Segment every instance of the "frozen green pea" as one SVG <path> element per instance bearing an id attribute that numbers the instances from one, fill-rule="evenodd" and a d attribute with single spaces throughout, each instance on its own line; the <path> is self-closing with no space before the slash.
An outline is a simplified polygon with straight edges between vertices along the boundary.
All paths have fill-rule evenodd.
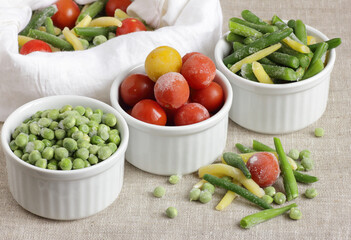
<path id="1" fill-rule="evenodd" d="M 16 128 L 12 134 L 12 138 L 14 139 L 21 133 L 19 129 L 20 128 Z"/>
<path id="2" fill-rule="evenodd" d="M 160 186 L 159 186 L 155 188 L 153 192 L 153 195 L 158 198 L 162 198 L 165 194 L 165 192 L 166 192 L 164 187 Z"/>
<path id="3" fill-rule="evenodd" d="M 28 161 L 29 157 L 29 153 L 24 153 L 21 158 L 23 161 Z"/>
<path id="4" fill-rule="evenodd" d="M 90 146 L 91 145 L 90 142 L 82 138 L 83 139 L 79 139 L 78 138 L 77 143 L 78 148 L 87 148 L 87 150 Z"/>
<path id="5" fill-rule="evenodd" d="M 205 190 L 207 191 L 201 191 L 199 198 L 199 201 L 202 203 L 207 203 L 211 201 L 212 199 L 212 195 L 209 191 Z"/>
<path id="6" fill-rule="evenodd" d="M 89 107 L 88 106 L 85 110 L 85 111 L 84 115 L 89 118 L 90 118 L 93 113 L 93 110 Z"/>
<path id="7" fill-rule="evenodd" d="M 315 128 L 315 131 L 314 132 L 316 137 L 320 137 L 324 136 L 324 132 L 325 132 L 323 128 Z"/>
<path id="8" fill-rule="evenodd" d="M 70 105 L 66 105 L 62 107 L 59 111 L 61 113 L 68 112 L 66 111 L 70 111 L 74 108 Z"/>
<path id="9" fill-rule="evenodd" d="M 48 164 L 47 165 L 47 169 L 53 170 L 57 170 L 58 168 L 58 164 L 56 160 L 50 160 Z"/>
<path id="10" fill-rule="evenodd" d="M 83 116 L 79 116 L 77 117 L 76 118 L 76 125 L 79 126 L 85 124 L 86 124 L 90 121 L 87 117 Z"/>
<path id="11" fill-rule="evenodd" d="M 56 131 L 55 129 L 55 133 L 54 131 L 56 139 L 59 140 L 64 139 L 66 135 L 66 131 L 62 129 L 57 129 Z"/>
<path id="12" fill-rule="evenodd" d="M 75 169 L 81 169 L 85 167 L 85 163 L 82 159 L 78 158 L 77 158 L 73 160 L 72 164 L 72 168 Z"/>
<path id="13" fill-rule="evenodd" d="M 63 145 L 63 140 L 61 139 L 56 141 L 56 145 L 60 146 L 61 148 Z"/>
<path id="14" fill-rule="evenodd" d="M 100 144 L 104 144 L 105 142 L 100 136 L 94 135 L 96 136 L 92 136 L 91 139 L 91 143 L 96 145 Z"/>
<path id="15" fill-rule="evenodd" d="M 94 165 L 98 163 L 98 159 L 95 155 L 91 154 L 90 153 L 88 160 L 91 165 Z"/>
<path id="16" fill-rule="evenodd" d="M 173 184 L 177 184 L 179 181 L 181 177 L 178 175 L 172 175 L 170 176 L 168 182 L 169 180 L 169 183 Z"/>
<path id="17" fill-rule="evenodd" d="M 22 133 L 29 134 L 29 128 L 28 124 L 22 123 L 21 124 L 19 127 L 19 131 Z"/>
<path id="18" fill-rule="evenodd" d="M 11 150 L 14 151 L 18 149 L 19 147 L 16 145 L 15 140 L 12 140 L 9 145 Z"/>
<path id="19" fill-rule="evenodd" d="M 34 165 L 36 161 L 42 158 L 41 155 L 41 154 L 38 150 L 34 150 L 29 154 L 28 159 L 28 161 L 29 163 Z"/>
<path id="20" fill-rule="evenodd" d="M 79 149 L 75 152 L 75 156 L 78 158 L 82 159 L 83 160 L 87 160 L 89 156 L 89 150 L 85 148 L 81 148 Z"/>
<path id="21" fill-rule="evenodd" d="M 84 160 L 84 168 L 90 167 L 91 165 L 89 161 L 88 160 Z"/>
<path id="22" fill-rule="evenodd" d="M 45 128 L 49 127 L 52 121 L 51 119 L 44 117 L 40 119 L 39 118 L 38 124 L 40 127 Z"/>
<path id="23" fill-rule="evenodd" d="M 89 133 L 90 129 L 90 128 L 87 124 L 83 124 L 79 126 L 78 129 L 82 132 L 86 134 Z"/>
<path id="24" fill-rule="evenodd" d="M 74 140 L 78 140 L 83 138 L 84 134 L 84 133 L 80 131 L 76 131 L 74 132 L 73 132 L 71 136 Z"/>
<path id="25" fill-rule="evenodd" d="M 34 118 L 40 118 L 42 113 L 42 111 L 38 111 L 31 117 Z"/>
<path id="26" fill-rule="evenodd" d="M 45 147 L 51 147 L 53 145 L 52 142 L 54 140 L 42 139 L 43 144 L 44 142 Z"/>
<path id="27" fill-rule="evenodd" d="M 107 41 L 107 38 L 103 35 L 97 35 L 99 36 L 95 36 L 93 39 L 93 44 L 96 46 L 101 44 Z"/>
<path id="28" fill-rule="evenodd" d="M 69 129 L 75 126 L 76 122 L 76 119 L 74 117 L 70 116 L 69 116 L 64 119 L 63 120 L 63 125 L 65 129 Z"/>
<path id="29" fill-rule="evenodd" d="M 41 130 L 41 134 L 42 138 L 50 140 L 54 139 L 55 135 L 54 131 L 50 129 L 45 127 L 46 128 L 42 128 Z"/>
<path id="30" fill-rule="evenodd" d="M 58 109 L 53 109 L 49 111 L 47 115 L 48 118 L 53 120 L 57 120 L 59 118 L 59 114 L 60 114 Z"/>
<path id="31" fill-rule="evenodd" d="M 273 199 L 276 204 L 280 205 L 285 203 L 286 202 L 286 198 L 285 194 L 282 193 L 282 192 L 278 192 L 274 195 Z"/>
<path id="32" fill-rule="evenodd" d="M 302 214 L 300 210 L 298 208 L 294 207 L 292 208 L 291 208 L 289 213 L 289 217 L 294 220 L 298 220 L 302 218 Z"/>
<path id="33" fill-rule="evenodd" d="M 75 109 L 74 110 L 78 112 L 80 115 L 84 115 L 85 111 L 85 108 L 82 106 L 77 106 L 73 108 Z"/>
<path id="34" fill-rule="evenodd" d="M 98 113 L 93 113 L 90 119 L 92 121 L 99 123 L 101 123 L 102 116 Z"/>
<path id="35" fill-rule="evenodd" d="M 73 152 L 77 150 L 78 149 L 77 144 L 77 143 L 74 139 L 70 138 L 65 138 L 64 140 L 63 138 L 63 143 L 62 143 L 64 148 L 66 148 L 69 152 Z"/>
<path id="36" fill-rule="evenodd" d="M 47 168 L 47 159 L 42 159 L 44 158 L 40 159 L 35 162 L 35 166 L 45 169 Z"/>
<path id="37" fill-rule="evenodd" d="M 84 137 L 80 138 L 86 141 L 90 142 L 90 138 L 91 139 L 88 134 L 83 134 L 83 136 Z"/>
<path id="38" fill-rule="evenodd" d="M 21 133 L 16 137 L 15 142 L 18 147 L 23 148 L 27 145 L 28 141 L 28 135 L 24 133 Z"/>
<path id="39" fill-rule="evenodd" d="M 211 184 L 211 183 L 205 182 L 207 183 L 204 183 L 201 189 L 204 191 L 207 191 L 211 193 L 212 195 L 215 191 L 215 189 L 214 185 Z"/>
<path id="40" fill-rule="evenodd" d="M 116 134 L 119 135 L 119 133 L 118 129 L 110 129 L 109 134 L 112 135 Z"/>
<path id="41" fill-rule="evenodd" d="M 314 188 L 308 188 L 307 190 L 306 188 L 305 195 L 306 197 L 310 199 L 311 199 L 317 196 L 318 194 L 317 190 Z"/>
<path id="42" fill-rule="evenodd" d="M 103 112 L 101 109 L 96 109 L 92 112 L 95 114 L 98 114 L 102 117 L 104 113 Z"/>
<path id="43" fill-rule="evenodd" d="M 307 158 L 310 157 L 311 153 L 309 150 L 305 149 L 306 150 L 302 150 L 299 155 L 299 158 L 302 159 L 305 157 Z"/>
<path id="44" fill-rule="evenodd" d="M 42 152 L 42 158 L 49 160 L 53 159 L 54 155 L 54 149 L 51 147 L 46 147 Z"/>
<path id="45" fill-rule="evenodd" d="M 297 171 L 305 171 L 305 169 L 300 162 L 296 162 L 297 167 L 296 170 Z"/>
<path id="46" fill-rule="evenodd" d="M 54 131 L 54 130 L 58 129 L 58 124 L 60 124 L 56 121 L 52 121 L 52 122 L 49 127 L 50 129 Z"/>
<path id="47" fill-rule="evenodd" d="M 299 157 L 300 152 L 296 149 L 291 149 L 288 154 L 288 156 L 292 158 L 293 160 L 297 160 Z"/>
<path id="48" fill-rule="evenodd" d="M 108 35 L 108 40 L 112 39 L 112 38 L 116 37 L 116 34 L 112 32 L 109 32 Z"/>
<path id="49" fill-rule="evenodd" d="M 110 127 L 114 127 L 116 125 L 117 121 L 117 119 L 115 115 L 111 113 L 107 113 L 103 115 L 102 119 L 103 123 Z"/>
<path id="50" fill-rule="evenodd" d="M 309 171 L 313 169 L 314 168 L 314 164 L 313 160 L 308 157 L 303 157 L 302 161 L 301 159 L 301 164 L 307 172 L 308 171 Z"/>
<path id="51" fill-rule="evenodd" d="M 69 129 L 68 130 L 66 135 L 68 136 L 66 137 L 72 137 L 72 135 L 75 131 L 76 132 L 80 130 L 75 126 Z"/>
<path id="52" fill-rule="evenodd" d="M 31 153 L 34 149 L 34 141 L 32 142 L 27 142 L 29 143 L 25 146 L 24 151 L 24 152 L 29 153 Z"/>
<path id="53" fill-rule="evenodd" d="M 42 118 L 46 118 L 50 110 L 45 110 L 41 113 L 40 117 Z"/>
<path id="54" fill-rule="evenodd" d="M 34 150 L 39 150 L 37 151 L 42 152 L 44 150 L 45 146 L 45 145 L 42 141 L 38 140 L 34 140 L 36 141 L 33 141 L 34 146 Z"/>
<path id="55" fill-rule="evenodd" d="M 117 145 L 120 143 L 120 136 L 117 134 L 110 134 L 109 137 L 109 142 L 111 142 Z"/>
<path id="56" fill-rule="evenodd" d="M 86 124 L 91 128 L 94 127 L 98 128 L 99 124 L 98 122 L 91 120 Z"/>
<path id="57" fill-rule="evenodd" d="M 98 158 L 102 160 L 104 160 L 108 158 L 112 155 L 112 150 L 107 146 L 102 146 L 98 151 Z"/>
<path id="58" fill-rule="evenodd" d="M 178 214 L 178 212 L 176 208 L 174 207 L 169 207 L 166 209 L 166 213 L 167 217 L 172 218 L 172 219 L 176 217 Z"/>
<path id="59" fill-rule="evenodd" d="M 108 125 L 100 124 L 98 128 L 98 136 L 99 136 L 105 141 L 109 139 L 109 128 L 106 126 Z"/>
<path id="60" fill-rule="evenodd" d="M 37 123 L 33 122 L 34 123 L 30 123 L 29 126 L 30 133 L 35 135 L 39 135 L 40 133 L 40 127 Z"/>
<path id="61" fill-rule="evenodd" d="M 88 149 L 90 154 L 96 155 L 100 147 L 101 146 L 95 145 L 90 145 Z"/>
<path id="62" fill-rule="evenodd" d="M 272 197 L 268 195 L 264 195 L 263 197 L 262 195 L 262 198 L 266 203 L 271 204 L 273 202 L 273 198 Z"/>
<path id="63" fill-rule="evenodd" d="M 17 150 L 14 151 L 14 153 L 18 158 L 22 158 L 23 154 L 22 150 L 17 149 Z"/>
<path id="64" fill-rule="evenodd" d="M 271 197 L 272 197 L 276 194 L 276 190 L 273 186 L 269 186 L 269 187 L 264 188 L 265 194 Z"/>
<path id="65" fill-rule="evenodd" d="M 67 149 L 62 147 L 58 147 L 60 148 L 56 148 L 54 154 L 55 159 L 59 161 L 64 158 L 67 158 L 69 155 L 69 153 Z"/>
<path id="66" fill-rule="evenodd" d="M 200 195 L 201 191 L 199 188 L 194 188 L 190 191 L 189 196 L 190 201 L 195 201 L 199 200 Z"/>
<path id="67" fill-rule="evenodd" d="M 71 170 L 72 168 L 72 163 L 71 159 L 67 158 L 62 158 L 59 163 L 60 164 L 58 164 L 61 169 L 64 170 Z"/>
<path id="68" fill-rule="evenodd" d="M 28 138 L 28 142 L 33 142 L 38 139 L 36 135 L 32 134 L 29 134 Z"/>
<path id="69" fill-rule="evenodd" d="M 111 142 L 112 143 L 108 143 L 107 145 L 111 150 L 113 154 L 117 149 L 117 145 Z"/>

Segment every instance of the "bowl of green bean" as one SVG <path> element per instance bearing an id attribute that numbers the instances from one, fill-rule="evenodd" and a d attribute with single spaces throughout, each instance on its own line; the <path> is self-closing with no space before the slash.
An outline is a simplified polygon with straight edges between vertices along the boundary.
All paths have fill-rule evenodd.
<path id="1" fill-rule="evenodd" d="M 122 116 L 113 107 L 94 99 L 81 96 L 62 95 L 41 98 L 27 103 L 14 111 L 6 120 L 1 131 L 1 142 L 5 154 L 9 188 L 14 199 L 26 210 L 42 217 L 59 220 L 70 220 L 84 218 L 95 214 L 104 209 L 117 199 L 123 183 L 125 152 L 127 148 L 129 133 L 128 127 Z"/>
<path id="2" fill-rule="evenodd" d="M 233 93 L 233 103 L 229 115 L 230 119 L 242 127 L 256 132 L 268 134 L 279 134 L 297 131 L 306 127 L 319 119 L 325 111 L 328 99 L 330 77 L 336 57 L 335 47 L 341 43 L 340 38 L 331 39 L 313 27 L 303 25 L 304 35 L 308 39 L 309 43 L 299 35 L 298 26 L 302 26 L 300 20 L 283 21 L 275 15 L 270 23 L 264 22 L 248 10 L 243 10 L 242 15 L 244 19 L 234 18 L 229 20 L 229 31 L 222 36 L 215 47 L 215 60 L 217 68 L 224 73 L 232 85 Z M 302 40 L 297 39 L 295 35 L 299 36 Z"/>

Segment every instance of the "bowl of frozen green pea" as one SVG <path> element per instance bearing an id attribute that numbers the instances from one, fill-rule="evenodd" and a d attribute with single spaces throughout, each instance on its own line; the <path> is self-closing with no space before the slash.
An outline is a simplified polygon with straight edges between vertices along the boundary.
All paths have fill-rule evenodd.
<path id="1" fill-rule="evenodd" d="M 111 204 L 118 196 L 123 184 L 124 162 L 129 136 L 128 126 L 123 118 L 114 108 L 100 101 L 86 97 L 80 96 L 61 95 L 37 99 L 22 106 L 13 112 L 4 123 L 1 134 L 2 146 L 5 153 L 9 187 L 11 193 L 15 200 L 25 209 L 37 215 L 47 218 L 61 220 L 68 220 L 84 218 L 99 212 Z"/>
<path id="2" fill-rule="evenodd" d="M 268 134 L 279 134 L 291 132 L 303 129 L 319 119 L 323 114 L 327 105 L 330 80 L 336 57 L 335 49 L 341 42 L 340 38 L 329 39 L 326 35 L 314 28 L 304 24 L 301 20 L 284 21 L 274 14 L 271 21 L 264 21 L 248 10 L 243 10 L 242 18 L 236 17 L 231 18 L 228 23 L 229 32 L 225 33 L 216 44 L 215 51 L 215 60 L 217 68 L 226 75 L 232 86 L 233 92 L 233 102 L 229 115 L 234 122 L 243 127 L 253 131 Z"/>

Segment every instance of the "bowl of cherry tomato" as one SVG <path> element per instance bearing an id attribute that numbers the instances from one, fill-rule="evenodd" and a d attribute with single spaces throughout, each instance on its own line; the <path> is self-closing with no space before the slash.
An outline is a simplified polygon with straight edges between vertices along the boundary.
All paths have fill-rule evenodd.
<path id="1" fill-rule="evenodd" d="M 226 145 L 228 119 L 228 115 L 232 102 L 233 95 L 230 83 L 223 74 L 214 67 L 211 71 L 211 80 L 201 82 L 193 79 L 197 77 L 205 79 L 199 72 L 190 79 L 188 74 L 192 72 L 191 62 L 208 58 L 199 53 L 188 53 L 179 60 L 179 56 L 172 60 L 172 64 L 163 64 L 158 61 L 155 68 L 149 67 L 150 63 L 147 59 L 144 64 L 140 64 L 117 76 L 112 85 L 110 93 L 111 104 L 123 116 L 127 123 L 130 131 L 130 139 L 126 154 L 126 160 L 133 165 L 142 170 L 151 173 L 161 175 L 186 174 L 194 172 L 202 166 L 212 163 L 220 157 Z M 172 54 L 166 53 L 167 57 L 172 58 Z M 201 69 L 206 71 L 207 67 Z M 184 60 L 189 61 L 188 65 Z"/>

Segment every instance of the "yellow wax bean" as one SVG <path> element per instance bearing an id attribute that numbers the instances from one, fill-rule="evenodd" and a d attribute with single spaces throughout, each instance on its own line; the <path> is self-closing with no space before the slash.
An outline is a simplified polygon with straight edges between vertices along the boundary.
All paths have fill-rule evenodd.
<path id="1" fill-rule="evenodd" d="M 308 46 L 307 46 L 296 41 L 295 41 L 289 37 L 286 37 L 286 38 L 282 40 L 285 44 L 286 44 L 291 48 L 299 52 L 304 53 L 309 53 L 311 52 Z"/>
<path id="2" fill-rule="evenodd" d="M 118 19 L 113 17 L 101 17 L 94 19 L 90 22 L 89 26 L 92 27 L 100 27 L 115 26 L 120 27 L 122 26 L 122 22 Z"/>
<path id="3" fill-rule="evenodd" d="M 260 63 L 255 61 L 255 62 L 252 63 L 252 69 L 254 74 L 259 82 L 269 84 L 273 84 L 273 82 L 272 80 L 265 71 Z"/>
<path id="4" fill-rule="evenodd" d="M 84 48 L 82 44 L 78 38 L 66 27 L 65 27 L 62 32 L 64 35 L 67 41 L 72 44 L 72 45 L 75 51 L 76 50 L 84 50 Z"/>

